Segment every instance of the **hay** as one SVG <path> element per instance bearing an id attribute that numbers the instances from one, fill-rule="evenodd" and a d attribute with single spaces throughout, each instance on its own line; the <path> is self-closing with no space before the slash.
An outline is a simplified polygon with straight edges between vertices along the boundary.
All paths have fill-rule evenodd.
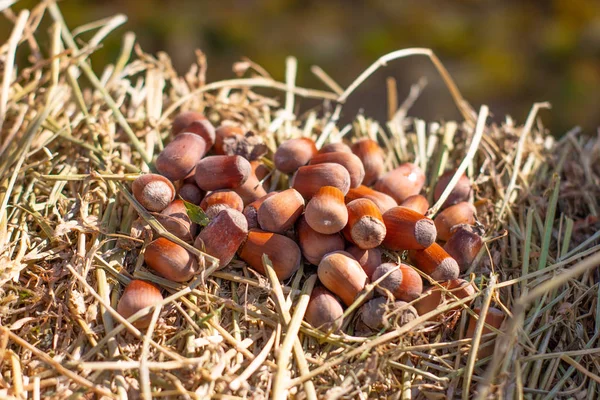
<path id="1" fill-rule="evenodd" d="M 263 398 L 288 394 L 300 398 L 525 398 L 596 398 L 599 390 L 600 289 L 598 272 L 599 142 L 573 131 L 557 142 L 547 134 L 536 115 L 545 104 L 535 105 L 523 127 L 508 118 L 500 125 L 489 123 L 486 105 L 477 113 L 466 103 L 439 60 L 429 49 L 408 49 L 385 55 L 345 90 L 319 68 L 312 69 L 328 89 L 314 90 L 295 86 L 296 60 L 288 58 L 285 83 L 276 82 L 248 59 L 235 65 L 237 79 L 207 84 L 205 56 L 198 51 L 198 60 L 183 77 L 174 72 L 167 54 L 149 55 L 142 52 L 131 33 L 124 35 L 122 53 L 96 77 L 87 60 L 111 31 L 125 21 L 119 16 L 75 29 L 80 34 L 89 31 L 90 40 L 73 39 L 55 3 L 48 2 L 16 15 L 8 7 L 3 14 L 15 24 L 10 38 L 0 49 L 3 73 L 0 107 L 0 398 L 70 398 L 74 396 L 113 398 Z M 212 121 L 232 120 L 263 136 L 271 150 L 285 138 L 310 135 L 320 144 L 351 136 L 371 136 L 387 146 L 388 167 L 413 160 L 426 171 L 430 190 L 441 172 L 450 166 L 465 170 L 474 182 L 480 221 L 486 228 L 487 247 L 469 273 L 479 290 L 473 296 L 445 305 L 401 327 L 391 326 L 371 337 L 351 336 L 356 304 L 347 311 L 347 334 L 324 334 L 301 321 L 314 280 L 314 268 L 305 265 L 288 283 L 257 275 L 238 260 L 225 270 L 214 272 L 213 259 L 192 248 L 208 269 L 186 286 L 157 277 L 144 268 L 139 252 L 149 240 L 148 231 L 136 221 L 138 214 L 159 233 L 168 236 L 152 216 L 143 211 L 128 192 L 128 182 L 152 167 L 150 161 L 163 146 L 174 113 L 189 109 L 203 111 Z M 425 85 L 418 83 L 399 107 L 393 79 L 388 80 L 390 120 L 384 127 L 360 114 L 352 125 L 337 126 L 345 99 L 374 71 L 397 58 L 417 55 L 429 57 L 446 83 L 465 122 L 426 123 L 406 116 Z M 124 285 L 135 277 L 157 282 L 170 296 L 151 312 L 154 318 L 147 332 L 140 332 L 113 310 Z M 491 304 L 511 316 L 498 336 L 493 356 L 478 360 L 470 349 L 482 343 L 483 323 L 478 323 L 473 340 L 464 338 L 466 316 L 474 312 L 464 304 L 473 299 L 484 315 Z M 296 109 L 304 98 L 320 99 L 323 104 L 299 116 Z M 29 66 L 15 66 L 16 50 L 29 52 Z M 49 32 L 38 28 L 42 20 L 53 23 Z M 463 312 L 444 313 L 457 305 Z"/>

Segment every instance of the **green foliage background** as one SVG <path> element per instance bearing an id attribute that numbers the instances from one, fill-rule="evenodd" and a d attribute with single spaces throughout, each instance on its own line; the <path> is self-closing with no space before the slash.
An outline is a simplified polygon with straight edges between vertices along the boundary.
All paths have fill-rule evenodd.
<path id="1" fill-rule="evenodd" d="M 120 35 L 127 30 L 134 31 L 143 48 L 148 52 L 167 51 L 179 72 L 185 71 L 194 59 L 194 49 L 201 48 L 208 56 L 210 80 L 232 77 L 231 64 L 244 55 L 262 65 L 277 79 L 283 79 L 286 55 L 296 55 L 299 61 L 298 85 L 323 87 L 308 69 L 314 64 L 321 66 L 344 87 L 379 56 L 397 49 L 409 47 L 428 47 L 433 49 L 452 74 L 466 98 L 476 107 L 483 103 L 488 104 L 498 120 L 508 113 L 522 123 L 534 101 L 551 101 L 554 110 L 541 114 L 545 123 L 558 136 L 577 124 L 592 134 L 600 124 L 600 0 L 556 0 L 406 1 L 384 0 L 361 1 L 291 0 L 171 1 L 161 0 L 65 0 L 59 3 L 71 28 L 93 20 L 119 13 L 127 15 L 130 21 L 109 37 L 92 58 L 96 67 L 115 60 L 120 47 Z M 385 77 L 397 77 L 400 99 L 404 98 L 411 84 L 423 76 L 428 78 L 429 85 L 411 113 L 429 119 L 459 118 L 450 98 L 429 62 L 423 59 L 409 59 L 394 63 L 370 79 L 350 100 L 346 113 L 347 119 L 360 109 L 379 118 L 386 118 Z M 0 23 L 0 38 L 7 39 L 13 25 L 5 20 Z M 15 8 L 32 7 L 36 1 L 23 0 Z"/>

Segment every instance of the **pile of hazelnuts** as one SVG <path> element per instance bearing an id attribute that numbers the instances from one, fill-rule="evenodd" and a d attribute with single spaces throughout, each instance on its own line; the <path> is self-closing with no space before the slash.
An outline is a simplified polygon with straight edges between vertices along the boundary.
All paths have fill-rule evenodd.
<path id="1" fill-rule="evenodd" d="M 352 305 L 368 284 L 386 276 L 377 286 L 375 297 L 366 302 L 358 312 L 361 329 L 378 330 L 387 326 L 395 315 L 395 324 L 402 324 L 439 307 L 451 292 L 455 298 L 464 298 L 476 292 L 472 284 L 458 277 L 475 259 L 483 244 L 480 230 L 476 226 L 476 213 L 470 180 L 462 176 L 435 217 L 425 216 L 430 204 L 422 193 L 427 177 L 416 164 L 406 163 L 386 172 L 384 152 L 377 142 L 368 138 L 360 138 L 351 143 L 329 143 L 318 149 L 312 138 L 304 137 L 284 140 L 274 152 L 272 159 L 278 174 L 259 160 L 246 159 L 248 152 L 238 151 L 246 133 L 243 127 L 230 124 L 215 128 L 201 113 L 183 112 L 173 120 L 171 140 L 157 157 L 155 165 L 157 173 L 142 174 L 132 184 L 133 195 L 144 208 L 155 215 L 167 231 L 218 259 L 220 268 L 226 267 L 236 256 L 260 274 L 266 274 L 262 256 L 267 255 L 279 280 L 289 279 L 303 262 L 316 266 L 320 283 L 313 290 L 304 320 L 314 327 L 331 333 L 342 327 L 344 308 Z M 185 282 L 201 271 L 197 258 L 180 245 L 161 237 L 146 245 L 144 256 L 146 266 L 161 277 L 177 282 Z M 161 300 L 160 290 L 151 283 L 134 279 L 126 288 L 118 305 L 118 312 L 126 317 Z M 199 206 L 211 221 L 201 228 L 188 217 L 185 201 Z M 434 189 L 434 200 L 438 200 L 456 171 L 449 171 L 440 176 Z M 138 327 L 148 326 L 148 315 L 136 321 Z M 407 263 L 399 263 L 399 254 L 407 254 Z M 278 182 L 269 182 L 279 176 Z"/>

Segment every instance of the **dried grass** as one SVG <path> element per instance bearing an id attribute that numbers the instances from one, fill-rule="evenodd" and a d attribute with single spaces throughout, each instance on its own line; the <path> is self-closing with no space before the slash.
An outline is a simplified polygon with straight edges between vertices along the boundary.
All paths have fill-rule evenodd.
<path id="1" fill-rule="evenodd" d="M 599 141 L 573 130 L 556 143 L 535 116 L 547 104 L 536 104 L 523 127 L 508 118 L 500 125 L 489 123 L 486 105 L 477 113 L 465 102 L 440 61 L 429 49 L 406 49 L 384 56 L 344 91 L 323 69 L 312 68 L 328 90 L 305 89 L 295 86 L 296 59 L 288 58 L 286 82 L 277 82 L 248 59 L 233 66 L 239 78 L 206 84 L 206 61 L 203 53 L 183 77 L 174 72 L 167 54 L 147 55 L 138 48 L 132 33 L 125 34 L 121 56 L 96 77 L 87 59 L 101 44 L 102 39 L 125 20 L 121 15 L 73 30 L 92 38 L 74 41 L 55 3 L 45 2 L 16 16 L 6 4 L 3 16 L 14 23 L 13 34 L 0 50 L 3 74 L 0 103 L 0 397 L 5 398 L 147 398 L 281 398 L 288 394 L 298 398 L 532 398 L 597 399 L 600 385 L 600 309 L 598 212 L 599 208 Z M 288 283 L 257 275 L 238 260 L 223 271 L 214 272 L 214 259 L 194 250 L 208 268 L 187 286 L 161 279 L 145 269 L 139 255 L 149 236 L 130 237 L 131 229 L 139 213 L 162 236 L 165 230 L 129 195 L 127 182 L 151 168 L 151 159 L 162 148 L 174 113 L 190 109 L 203 111 L 214 121 L 233 120 L 264 136 L 270 149 L 289 136 L 311 136 L 321 144 L 347 136 L 371 136 L 386 144 L 389 167 L 413 160 L 426 170 L 430 189 L 445 167 L 465 169 L 475 184 L 480 221 L 486 228 L 486 248 L 469 272 L 479 290 L 470 298 L 454 301 L 401 327 L 392 326 L 371 337 L 325 334 L 301 321 L 314 280 L 314 268 L 305 265 Z M 399 107 L 394 79 L 388 79 L 390 120 L 385 127 L 360 114 L 349 127 L 336 125 L 346 98 L 374 71 L 397 58 L 418 55 L 429 57 L 440 73 L 465 120 L 461 122 L 427 123 L 406 116 L 425 85 L 419 81 Z M 114 311 L 122 286 L 134 277 L 155 281 L 171 296 L 152 311 L 152 324 L 143 333 Z M 482 321 L 473 340 L 464 338 L 466 316 L 473 313 L 465 304 L 472 299 L 484 312 L 491 304 L 511 316 L 496 339 L 494 356 L 478 360 L 470 349 L 481 344 Z M 305 97 L 322 99 L 322 105 L 299 116 L 295 110 Z M 29 66 L 14 65 L 17 48 L 30 52 Z M 432 318 L 458 305 L 462 308 L 438 321 Z M 42 19 L 53 22 L 49 33 L 38 28 Z M 263 88 L 279 91 L 280 95 L 264 95 Z M 352 333 L 353 311 L 345 323 Z"/>

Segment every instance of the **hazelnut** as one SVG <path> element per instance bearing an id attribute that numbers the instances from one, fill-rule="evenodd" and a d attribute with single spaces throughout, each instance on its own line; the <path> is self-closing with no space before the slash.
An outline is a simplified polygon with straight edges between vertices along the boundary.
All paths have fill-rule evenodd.
<path id="1" fill-rule="evenodd" d="M 255 173 L 253 167 L 248 178 L 245 183 L 234 189 L 233 189 L 242 199 L 244 204 L 246 205 L 266 195 L 267 193 L 264 187 L 260 182 Z"/>
<path id="2" fill-rule="evenodd" d="M 386 228 L 381 214 L 375 203 L 368 199 L 357 199 L 350 202 L 346 205 L 348 214 L 348 222 L 343 231 L 343 233 L 347 240 L 355 244 L 362 249 L 370 249 L 379 246 L 383 241 L 386 236 Z"/>
<path id="3" fill-rule="evenodd" d="M 213 145 L 215 141 L 215 129 L 208 119 L 201 119 L 199 120 L 194 120 L 182 130 L 182 132 L 191 133 L 203 138 L 206 144 L 206 151 L 208 151 Z M 180 135 L 181 133 L 177 134 Z"/>
<path id="4" fill-rule="evenodd" d="M 166 208 L 174 199 L 175 195 L 175 189 L 171 181 L 161 175 L 155 174 L 145 174 L 139 176 L 132 184 L 132 189 L 133 195 L 140 204 L 147 210 L 153 212 L 160 212 Z"/>
<path id="5" fill-rule="evenodd" d="M 312 229 L 323 234 L 333 234 L 341 231 L 348 221 L 348 211 L 344 202 L 344 195 L 338 188 L 330 186 L 323 186 L 311 199 L 306 206 L 305 217 L 306 221 Z"/>
<path id="6" fill-rule="evenodd" d="M 198 266 L 196 258 L 184 248 L 164 238 L 159 238 L 147 245 L 144 254 L 144 260 L 148 267 L 164 278 L 177 282 L 185 282 L 192 278 L 198 271 Z"/>
<path id="7" fill-rule="evenodd" d="M 345 198 L 347 203 L 354 200 L 361 198 L 369 199 L 375 203 L 379 209 L 382 214 L 391 208 L 398 206 L 397 202 L 393 198 L 388 195 L 374 190 L 366 186 L 362 185 L 360 187 L 354 188 L 349 189 L 348 193 L 347 193 Z"/>
<path id="8" fill-rule="evenodd" d="M 325 332 L 334 331 L 338 331 L 341 329 L 343 321 L 342 317 L 343 313 L 342 305 L 332 293 L 324 287 L 315 287 L 312 292 L 304 317 L 307 322 L 317 329 L 319 329 Z"/>
<path id="9" fill-rule="evenodd" d="M 419 213 L 424 215 L 429 208 L 429 203 L 427 199 L 422 195 L 417 194 L 409 197 L 404 200 L 400 205 L 404 207 L 409 208 Z"/>
<path id="10" fill-rule="evenodd" d="M 248 161 L 240 156 L 210 156 L 203 159 L 197 164 L 195 175 L 196 184 L 203 190 L 208 191 L 223 189 L 233 189 L 245 183 L 251 172 L 251 167 Z"/>
<path id="11" fill-rule="evenodd" d="M 459 272 L 459 267 L 455 260 L 439 245 L 435 243 L 425 249 L 419 250 L 409 250 L 409 257 L 413 264 L 423 272 L 427 274 L 433 279 L 437 281 L 446 281 L 458 278 Z"/>
<path id="12" fill-rule="evenodd" d="M 428 247 L 436 240 L 436 228 L 432 220 L 413 210 L 399 206 L 389 209 L 383 216 L 383 220 L 385 224 L 387 232 L 383 244 L 388 248 L 396 251 L 400 250 L 423 249 Z"/>
<path id="13" fill-rule="evenodd" d="M 368 280 L 367 276 L 358 262 L 348 254 L 347 255 L 342 252 L 334 252 L 323 257 L 318 267 L 318 277 L 325 287 L 340 297 L 343 302 L 348 306 L 352 304 L 358 295 L 364 288 Z"/>
<path id="14" fill-rule="evenodd" d="M 421 169 L 416 165 L 411 163 L 405 163 L 381 177 L 375 184 L 374 189 L 390 195 L 399 204 L 409 197 L 418 194 L 424 186 L 425 180 L 425 175 Z"/>
<path id="15" fill-rule="evenodd" d="M 188 215 L 184 202 L 181 200 L 174 200 L 171 204 L 164 209 L 159 215 L 156 215 L 157 220 L 161 223 L 166 230 L 184 241 L 191 242 L 196 233 L 197 225 L 192 222 Z"/>
<path id="16" fill-rule="evenodd" d="M 276 168 L 280 171 L 287 174 L 293 173 L 300 167 L 306 165 L 313 156 L 317 153 L 317 149 L 313 140 L 309 138 L 297 138 L 285 141 L 278 147 L 274 155 L 274 163 Z"/>
<path id="17" fill-rule="evenodd" d="M 227 153 L 224 147 L 224 142 L 226 139 L 238 136 L 242 136 L 245 134 L 245 130 L 241 126 L 231 125 L 223 125 L 216 129 L 215 134 L 215 142 L 213 148 L 213 152 L 217 155 L 232 155 Z"/>
<path id="18" fill-rule="evenodd" d="M 443 290 L 436 286 L 431 286 L 425 290 L 420 298 L 414 305 L 420 315 L 423 315 L 436 309 L 444 302 L 444 298 L 451 302 L 455 301 L 450 295 L 445 293 Z M 459 299 L 465 298 L 475 293 L 475 288 L 471 283 L 463 279 L 455 279 L 450 281 L 439 283 L 443 288 Z M 456 307 L 450 310 L 458 309 L 460 307 Z"/>
<path id="19" fill-rule="evenodd" d="M 180 180 L 186 178 L 203 156 L 206 150 L 206 142 L 200 137 L 191 133 L 181 133 L 174 138 L 163 150 L 156 159 L 156 168 L 159 173 L 172 181 Z"/>
<path id="20" fill-rule="evenodd" d="M 338 142 L 334 143 L 330 143 L 325 145 L 320 149 L 318 153 L 321 154 L 327 153 L 338 152 L 352 153 L 352 151 L 348 145 L 342 142 Z"/>
<path id="21" fill-rule="evenodd" d="M 157 305 L 163 300 L 160 290 L 154 284 L 140 280 L 132 280 L 126 287 L 119 300 L 117 307 L 117 311 L 123 318 L 127 319 L 139 311 L 145 308 Z M 132 325 L 139 329 L 147 328 L 150 323 L 153 315 L 150 313 L 134 321 Z"/>
<path id="22" fill-rule="evenodd" d="M 242 243 L 246 240 L 248 233 L 248 227 L 246 219 L 240 211 L 232 208 L 227 208 L 220 211 L 204 229 L 200 232 L 193 246 L 219 259 L 219 267 L 222 268 L 229 264 L 235 255 Z"/>
<path id="23" fill-rule="evenodd" d="M 267 194 L 249 204 L 244 208 L 243 213 L 247 220 L 249 229 L 259 228 L 258 219 L 258 210 L 264 201 L 268 198 L 280 192 L 271 192 Z"/>
<path id="24" fill-rule="evenodd" d="M 418 315 L 414 307 L 403 301 L 395 301 L 394 303 L 388 304 L 386 297 L 379 297 L 371 300 L 364 304 L 358 311 L 361 320 L 365 325 L 374 330 L 378 330 L 392 326 L 402 326 L 417 318 Z"/>
<path id="25" fill-rule="evenodd" d="M 182 112 L 175 117 L 172 124 L 171 132 L 172 136 L 174 136 L 181 132 L 189 125 L 193 122 L 197 120 L 205 120 L 206 118 L 202 113 L 191 111 Z"/>
<path id="26" fill-rule="evenodd" d="M 449 207 L 442 211 L 433 219 L 437 230 L 437 235 L 439 240 L 446 241 L 452 236 L 452 228 L 457 225 L 463 224 L 467 224 L 471 225 L 475 223 L 475 217 L 476 211 L 474 206 L 470 203 L 464 202 L 459 203 Z"/>
<path id="27" fill-rule="evenodd" d="M 468 177 L 464 174 L 463 174 L 443 204 L 441 208 L 444 209 L 452 205 L 465 201 L 469 201 L 472 191 L 471 183 Z M 439 177 L 434 190 L 434 201 L 437 202 L 453 177 L 457 170 L 451 170 L 446 172 Z"/>
<path id="28" fill-rule="evenodd" d="M 200 204 L 200 206 L 205 212 L 208 217 L 212 219 L 223 210 L 229 208 L 242 212 L 243 208 L 243 202 L 240 196 L 232 190 L 223 189 L 221 190 L 216 190 L 207 194 Z"/>
<path id="29" fill-rule="evenodd" d="M 462 272 L 466 271 L 471 265 L 477 256 L 483 245 L 483 241 L 480 235 L 469 225 L 458 225 L 453 228 L 452 235 L 445 244 L 444 248 L 457 262 Z"/>
<path id="30" fill-rule="evenodd" d="M 497 308 L 489 307 L 485 319 L 485 324 L 486 324 L 499 330 L 505 318 L 505 313 Z M 487 340 L 483 340 L 480 345 L 478 351 L 477 358 L 485 358 L 491 356 L 494 351 L 495 340 L 491 338 Z M 466 335 L 467 338 L 473 338 L 476 326 L 478 321 L 475 318 L 471 317 L 467 328 Z M 491 329 L 484 325 L 482 332 L 482 336 L 493 332 Z M 473 310 L 476 314 L 481 315 L 481 308 L 476 308 Z"/>
<path id="31" fill-rule="evenodd" d="M 293 227 L 293 226 L 304 210 L 304 198 L 293 188 L 278 193 L 265 199 L 257 210 L 257 221 L 262 230 L 278 233 L 283 233 Z"/>
<path id="32" fill-rule="evenodd" d="M 378 291 L 385 296 L 387 290 L 393 295 L 396 300 L 400 300 L 410 302 L 418 298 L 421 294 L 423 290 L 423 285 L 421 277 L 412 267 L 404 264 L 384 263 L 377 267 L 374 272 L 372 277 L 372 281 L 376 281 L 394 268 L 396 270 L 392 272 L 381 282 L 380 281 Z"/>
<path id="33" fill-rule="evenodd" d="M 359 157 L 364 167 L 365 173 L 363 181 L 363 185 L 370 185 L 377 181 L 383 173 L 385 169 L 383 150 L 379 147 L 378 143 L 368 138 L 357 140 L 351 147 L 352 152 Z"/>
<path id="34" fill-rule="evenodd" d="M 257 230 L 250 230 L 247 239 L 238 252 L 239 257 L 260 273 L 265 274 L 262 258 L 263 254 L 267 255 L 271 262 L 274 270 L 278 278 L 282 280 L 288 279 L 292 274 L 298 270 L 301 260 L 301 253 L 297 244 L 291 239 L 285 236 L 279 234 Z"/>
<path id="35" fill-rule="evenodd" d="M 314 265 L 318 265 L 322 259 L 326 254 L 344 249 L 344 240 L 341 235 L 337 233 L 333 234 L 323 234 L 312 229 L 306 221 L 304 216 L 301 216 L 296 225 L 296 229 L 298 236 L 298 242 L 302 251 L 302 253 L 308 262 Z"/>
<path id="36" fill-rule="evenodd" d="M 353 256 L 359 263 L 371 281 L 373 280 L 372 277 L 373 273 L 378 266 L 382 263 L 382 255 L 381 251 L 378 247 L 370 249 L 362 249 L 355 245 L 353 245 L 346 248 L 346 252 Z"/>
<path id="37" fill-rule="evenodd" d="M 322 186 L 332 186 L 338 188 L 344 195 L 348 192 L 350 185 L 350 177 L 348 172 L 344 167 L 339 164 L 333 163 L 317 164 L 300 167 L 293 178 L 291 186 L 297 190 L 305 199 L 310 200 L 318 191 Z"/>
<path id="38" fill-rule="evenodd" d="M 352 153 L 344 152 L 327 152 L 329 153 L 318 154 L 311 158 L 309 165 L 312 165 L 326 163 L 336 163 L 342 165 L 348 172 L 350 176 L 350 187 L 354 188 L 360 186 L 364 178 L 365 172 L 362 162 L 357 156 Z"/>
<path id="39" fill-rule="evenodd" d="M 264 189 L 265 189 L 268 193 L 271 179 L 267 177 L 271 174 L 271 170 L 260 161 L 250 161 L 252 171 L 255 175 L 259 181 L 263 181 L 262 185 Z"/>
<path id="40" fill-rule="evenodd" d="M 200 204 L 204 196 L 204 192 L 194 183 L 184 183 L 179 189 L 178 193 L 181 198 L 186 201 L 193 204 L 198 205 Z"/>

